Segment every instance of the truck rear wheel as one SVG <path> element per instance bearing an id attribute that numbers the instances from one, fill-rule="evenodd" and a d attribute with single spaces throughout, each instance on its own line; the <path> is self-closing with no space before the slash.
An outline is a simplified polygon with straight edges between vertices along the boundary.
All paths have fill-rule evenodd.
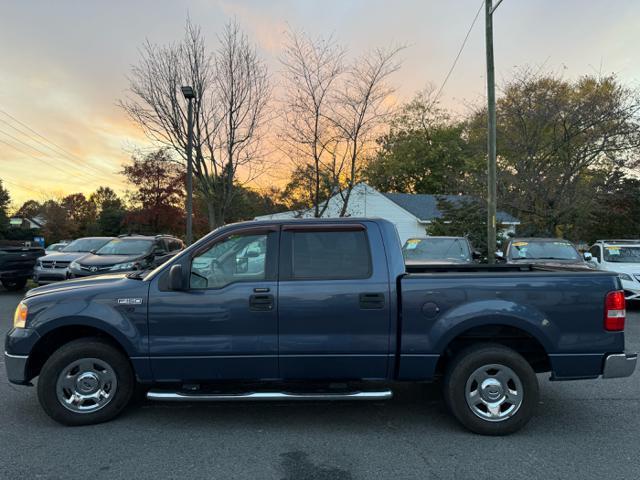
<path id="1" fill-rule="evenodd" d="M 50 417 L 60 423 L 74 426 L 101 423 L 112 419 L 117 416 L 128 403 L 135 387 L 135 379 L 128 359 L 117 349 L 108 343 L 98 338 L 82 338 L 68 343 L 53 353 L 43 366 L 38 381 L 38 396 L 40 404 Z"/>
<path id="2" fill-rule="evenodd" d="M 474 432 L 485 435 L 505 435 L 515 432 L 524 426 L 532 416 L 539 397 L 538 381 L 534 371 L 527 361 L 517 352 L 504 346 L 495 344 L 482 344 L 465 349 L 455 356 L 447 370 L 444 383 L 444 395 L 446 403 L 454 415 L 465 427 Z"/>
<path id="3" fill-rule="evenodd" d="M 24 279 L 14 279 L 10 280 L 8 279 L 2 280 L 2 284 L 5 289 L 9 291 L 17 291 L 22 290 L 25 286 L 27 282 L 27 279 L 22 278 Z"/>

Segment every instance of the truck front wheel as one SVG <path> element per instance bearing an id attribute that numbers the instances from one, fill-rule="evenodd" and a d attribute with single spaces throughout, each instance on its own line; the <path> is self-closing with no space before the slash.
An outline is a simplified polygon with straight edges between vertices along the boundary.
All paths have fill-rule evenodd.
<path id="1" fill-rule="evenodd" d="M 517 352 L 504 346 L 495 344 L 481 344 L 463 350 L 456 355 L 447 370 L 444 383 L 444 395 L 446 403 L 454 415 L 465 427 L 474 432 L 485 435 L 504 435 L 512 433 L 523 427 L 532 416 L 539 397 L 538 382 L 534 371 L 527 361 Z"/>
<path id="2" fill-rule="evenodd" d="M 55 351 L 42 367 L 38 382 L 38 396 L 40 404 L 50 417 L 60 423 L 74 426 L 100 423 L 110 420 L 119 414 L 129 401 L 135 386 L 134 374 L 127 357 L 110 344 L 98 338 L 82 338 L 70 342 Z"/>

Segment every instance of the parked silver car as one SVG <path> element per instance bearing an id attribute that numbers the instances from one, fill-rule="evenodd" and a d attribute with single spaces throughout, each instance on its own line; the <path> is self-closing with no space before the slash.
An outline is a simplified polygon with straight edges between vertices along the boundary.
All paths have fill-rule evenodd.
<path id="1" fill-rule="evenodd" d="M 39 258 L 34 271 L 33 279 L 39 285 L 47 284 L 58 281 L 64 280 L 68 278 L 68 268 L 71 262 L 87 255 L 92 252 L 97 250 L 113 239 L 115 237 L 84 237 L 73 241 L 59 252 L 55 252 Z"/>

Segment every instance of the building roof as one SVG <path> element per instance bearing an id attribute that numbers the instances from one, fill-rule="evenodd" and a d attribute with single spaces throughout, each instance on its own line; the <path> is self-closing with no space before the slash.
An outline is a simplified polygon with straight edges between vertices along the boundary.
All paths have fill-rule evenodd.
<path id="1" fill-rule="evenodd" d="M 474 197 L 466 195 L 443 195 L 421 194 L 389 193 L 381 193 L 386 197 L 421 220 L 427 222 L 437 218 L 442 218 L 442 213 L 438 207 L 438 200 L 443 199 L 455 205 L 464 202 L 473 202 L 478 200 Z M 497 211 L 496 217 L 498 222 L 502 223 L 519 224 L 519 220 L 506 212 L 502 211 Z"/>

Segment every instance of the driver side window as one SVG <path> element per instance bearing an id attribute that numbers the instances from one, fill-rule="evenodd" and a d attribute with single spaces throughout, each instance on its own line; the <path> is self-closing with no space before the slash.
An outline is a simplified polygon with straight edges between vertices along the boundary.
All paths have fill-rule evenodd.
<path id="1" fill-rule="evenodd" d="M 190 289 L 222 288 L 232 283 L 241 282 L 247 282 L 265 280 L 267 245 L 267 234 L 259 234 L 255 235 L 235 235 L 215 244 L 211 248 L 200 255 L 193 258 L 190 273 Z"/>

